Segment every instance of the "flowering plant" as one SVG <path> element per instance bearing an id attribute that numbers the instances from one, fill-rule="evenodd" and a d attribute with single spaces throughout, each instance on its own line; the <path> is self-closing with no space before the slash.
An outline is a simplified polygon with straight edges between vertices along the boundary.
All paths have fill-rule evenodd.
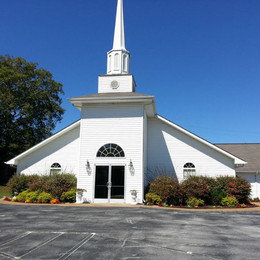
<path id="1" fill-rule="evenodd" d="M 6 201 L 11 201 L 11 199 L 9 197 L 5 196 L 4 199 Z"/>
<path id="2" fill-rule="evenodd" d="M 60 204 L 60 203 L 59 199 L 54 199 L 49 202 L 52 204 Z"/>

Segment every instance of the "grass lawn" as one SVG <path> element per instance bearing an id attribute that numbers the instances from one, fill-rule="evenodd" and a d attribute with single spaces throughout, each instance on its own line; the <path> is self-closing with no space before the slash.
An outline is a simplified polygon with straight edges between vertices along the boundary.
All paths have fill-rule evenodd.
<path id="1" fill-rule="evenodd" d="M 8 187 L 4 186 L 0 186 L 0 198 L 1 198 L 5 196 L 10 196 L 11 194 L 11 193 Z"/>

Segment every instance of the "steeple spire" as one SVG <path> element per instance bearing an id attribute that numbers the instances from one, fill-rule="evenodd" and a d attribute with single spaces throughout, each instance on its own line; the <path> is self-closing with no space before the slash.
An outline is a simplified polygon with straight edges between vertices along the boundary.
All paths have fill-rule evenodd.
<path id="1" fill-rule="evenodd" d="M 129 66 L 130 55 L 128 51 L 126 50 L 125 45 L 124 21 L 123 4 L 123 0 L 118 0 L 117 7 L 115 26 L 114 37 L 113 47 L 111 51 L 108 52 L 107 57 L 107 74 L 129 74 L 130 71 Z"/>
<path id="2" fill-rule="evenodd" d="M 125 50 L 125 42 L 124 25 L 124 21 L 123 4 L 123 0 L 118 0 L 116 18 L 114 35 L 113 50 Z"/>

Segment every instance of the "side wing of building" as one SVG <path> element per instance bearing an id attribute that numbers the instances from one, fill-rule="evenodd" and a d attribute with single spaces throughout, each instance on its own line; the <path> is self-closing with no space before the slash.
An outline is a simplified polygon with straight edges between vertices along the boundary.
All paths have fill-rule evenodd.
<path id="1" fill-rule="evenodd" d="M 184 129 L 159 116 L 154 118 L 149 118 L 148 123 L 147 154 L 148 162 L 147 182 L 150 178 L 154 178 L 157 174 L 167 174 L 176 178 L 181 182 L 184 178 L 185 170 L 190 169 L 190 174 L 203 175 L 214 177 L 224 175 L 235 176 L 235 160 L 240 158 L 236 158 L 220 149 L 215 149 L 214 145 L 198 137 Z"/>
<path id="2" fill-rule="evenodd" d="M 36 174 L 44 175 L 45 174 L 49 174 L 51 170 L 77 174 L 78 170 L 79 147 L 80 127 L 80 123 L 78 120 L 77 122 L 60 131 L 49 138 L 40 143 L 14 158 L 7 162 L 9 164 L 17 165 L 17 173 L 22 173 L 27 175 Z"/>

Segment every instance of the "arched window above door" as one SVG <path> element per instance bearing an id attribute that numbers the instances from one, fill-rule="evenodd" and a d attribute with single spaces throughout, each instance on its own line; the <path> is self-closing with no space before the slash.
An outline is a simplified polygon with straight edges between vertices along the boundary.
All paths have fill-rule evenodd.
<path id="1" fill-rule="evenodd" d="M 111 144 L 106 144 L 101 147 L 98 151 L 96 156 L 99 157 L 125 157 L 124 151 L 123 150 L 120 146 L 116 144 L 110 143 Z"/>

